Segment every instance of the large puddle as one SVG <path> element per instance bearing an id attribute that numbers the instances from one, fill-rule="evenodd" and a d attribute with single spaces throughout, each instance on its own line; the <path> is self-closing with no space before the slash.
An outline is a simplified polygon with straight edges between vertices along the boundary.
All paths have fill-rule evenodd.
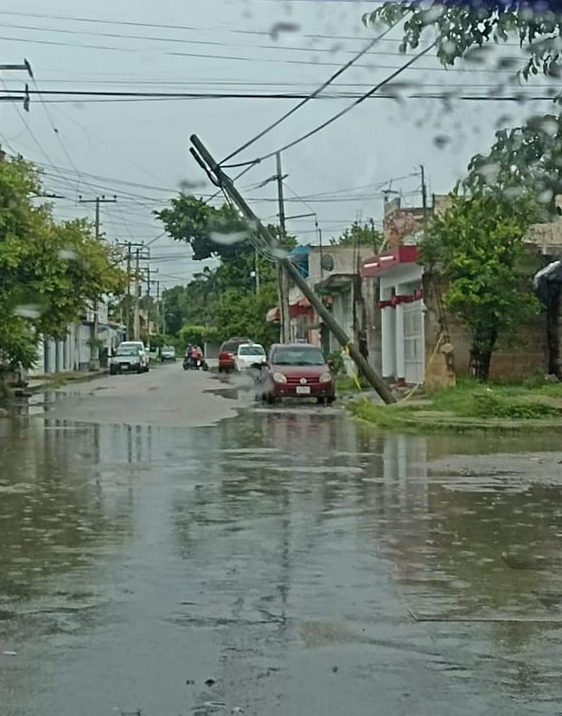
<path id="1" fill-rule="evenodd" d="M 303 408 L 249 411 L 211 428 L 184 429 L 73 423 L 48 417 L 0 421 L 0 686 L 3 716 L 100 715 L 143 709 L 145 716 L 183 713 L 370 714 L 375 703 L 388 714 L 558 713 L 562 690 L 559 640 L 562 634 L 562 456 L 557 435 L 505 437 L 384 437 L 351 422 L 340 411 Z M 46 409 L 38 398 L 31 403 L 31 414 Z"/>

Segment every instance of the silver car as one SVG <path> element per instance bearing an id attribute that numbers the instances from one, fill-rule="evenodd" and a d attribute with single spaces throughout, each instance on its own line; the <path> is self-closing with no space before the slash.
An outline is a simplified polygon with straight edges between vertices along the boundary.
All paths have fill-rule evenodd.
<path id="1" fill-rule="evenodd" d="M 147 369 L 145 364 L 143 351 L 138 346 L 124 345 L 120 345 L 111 359 L 109 369 L 110 375 L 114 375 L 126 372 L 144 373 Z"/>

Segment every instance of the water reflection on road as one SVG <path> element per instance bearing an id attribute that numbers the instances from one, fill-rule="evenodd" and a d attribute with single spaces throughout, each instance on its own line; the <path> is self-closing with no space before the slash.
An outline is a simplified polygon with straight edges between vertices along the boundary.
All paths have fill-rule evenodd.
<path id="1" fill-rule="evenodd" d="M 0 420 L 0 687 L 5 716 L 106 714 L 142 708 L 145 716 L 204 714 L 239 708 L 250 714 L 372 714 L 374 707 L 387 714 L 499 714 L 558 713 L 562 696 L 560 648 L 562 509 L 562 468 L 555 456 L 521 457 L 479 463 L 475 456 L 499 451 L 495 438 L 431 438 L 377 435 L 347 420 L 340 411 L 306 408 L 252 410 L 212 428 L 182 430 L 155 426 L 79 425 L 48 419 Z M 532 442 L 504 439 L 501 451 L 554 450 L 557 440 L 543 437 Z"/>

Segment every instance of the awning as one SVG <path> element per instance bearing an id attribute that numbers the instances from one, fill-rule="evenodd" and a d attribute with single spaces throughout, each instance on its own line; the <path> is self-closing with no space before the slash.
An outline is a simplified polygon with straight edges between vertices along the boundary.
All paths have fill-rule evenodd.
<path id="1" fill-rule="evenodd" d="M 333 273 L 322 281 L 316 284 L 315 285 L 315 289 L 320 293 L 328 293 L 340 291 L 350 287 L 354 278 L 354 274 L 350 273 Z"/>
<path id="2" fill-rule="evenodd" d="M 278 306 L 275 306 L 275 307 L 269 310 L 266 315 L 266 320 L 267 322 L 278 323 L 280 322 L 280 310 Z"/>
<path id="3" fill-rule="evenodd" d="M 309 314 L 312 310 L 309 302 L 306 297 L 301 297 L 289 306 L 289 314 L 290 318 L 295 318 L 299 316 Z M 277 305 L 266 313 L 266 322 L 280 322 L 281 317 L 279 307 Z"/>
<path id="4" fill-rule="evenodd" d="M 417 263 L 419 257 L 418 248 L 414 245 L 404 245 L 371 257 L 361 262 L 360 273 L 361 278 L 372 277 L 380 274 L 392 267 L 402 264 L 406 264 Z"/>

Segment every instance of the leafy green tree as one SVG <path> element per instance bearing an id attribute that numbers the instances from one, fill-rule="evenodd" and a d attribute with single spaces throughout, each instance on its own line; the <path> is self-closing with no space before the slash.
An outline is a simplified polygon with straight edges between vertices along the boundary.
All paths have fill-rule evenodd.
<path id="1" fill-rule="evenodd" d="M 496 140 L 488 154 L 474 156 L 469 165 L 469 172 L 465 183 L 473 193 L 481 191 L 497 191 L 513 199 L 528 195 L 535 197 L 542 206 L 545 220 L 555 212 L 555 197 L 562 192 L 562 119 L 560 115 L 548 114 L 531 118 L 523 125 L 516 128 L 496 132 Z"/>
<path id="2" fill-rule="evenodd" d="M 409 2 L 386 2 L 372 12 L 364 14 L 364 22 L 369 25 L 384 24 L 388 26 L 401 22 L 404 28 L 401 51 L 418 48 L 424 38 L 434 41 L 437 33 L 436 53 L 439 60 L 446 65 L 453 65 L 461 56 L 478 64 L 483 59 L 478 50 L 485 46 L 505 43 L 516 38 L 521 45 L 528 43 L 527 59 L 522 62 L 521 70 L 524 77 L 541 73 L 559 77 L 559 63 L 562 56 L 559 42 L 562 31 L 562 18 L 548 9 L 540 11 L 523 7 L 521 2 L 498 0 L 489 0 L 485 3 L 451 2 L 433 1 L 429 3 Z M 497 69 L 517 69 L 510 57 L 498 57 Z"/>
<path id="3" fill-rule="evenodd" d="M 117 257 L 108 246 L 94 238 L 91 225 L 87 221 L 79 220 L 55 223 L 51 209 L 47 204 L 37 205 L 32 198 L 41 194 L 40 176 L 33 166 L 20 159 L 12 160 L 0 159 L 0 364 L 13 368 L 19 366 L 30 367 L 36 359 L 36 348 L 41 335 L 64 338 L 69 323 L 77 319 L 89 302 L 125 289 L 125 274 L 117 267 Z"/>
<path id="4" fill-rule="evenodd" d="M 224 260 L 230 259 L 236 256 L 239 245 L 250 235 L 248 225 L 231 205 L 225 204 L 218 208 L 211 206 L 204 201 L 191 196 L 182 194 L 171 199 L 167 208 L 155 212 L 156 216 L 163 224 L 168 234 L 174 239 L 187 243 L 191 247 L 194 260 L 201 260 L 218 257 Z"/>
<path id="5" fill-rule="evenodd" d="M 194 275 L 194 279 L 183 287 L 175 287 L 163 293 L 168 329 L 178 336 L 186 325 L 203 325 L 215 331 L 220 340 L 236 335 L 247 335 L 255 339 L 270 342 L 275 336 L 277 328 L 266 322 L 267 311 L 277 303 L 276 272 L 274 255 L 256 247 L 255 232 L 229 204 L 215 208 L 194 197 L 181 196 L 171 200 L 169 208 L 156 213 L 169 233 L 174 239 L 190 244 L 196 261 L 217 257 L 221 262 L 215 270 L 207 267 Z M 268 229 L 278 241 L 281 248 L 288 251 L 296 246 L 296 238 L 282 234 L 280 227 L 269 225 Z"/>
<path id="6" fill-rule="evenodd" d="M 368 246 L 372 247 L 374 253 L 378 253 L 383 248 L 384 242 L 384 237 L 383 233 L 375 228 L 373 218 L 368 223 L 361 223 L 356 221 L 342 233 L 339 237 L 331 239 L 330 243 L 334 246 L 346 246 L 350 247 L 357 246 Z"/>
<path id="7" fill-rule="evenodd" d="M 275 341 L 278 337 L 278 327 L 265 321 L 266 312 L 277 303 L 277 292 L 275 284 L 270 282 L 261 286 L 256 294 L 247 293 L 242 294 L 234 288 L 230 288 L 223 292 L 213 307 L 213 322 L 222 341 L 234 336 L 247 336 L 257 342 L 268 345 Z"/>
<path id="8" fill-rule="evenodd" d="M 487 380 L 493 352 L 500 334 L 507 335 L 522 322 L 538 312 L 539 305 L 532 291 L 531 277 L 525 265 L 529 260 L 529 252 L 523 241 L 527 228 L 536 220 L 536 206 L 526 201 L 511 202 L 504 197 L 491 194 L 463 197 L 453 194 L 451 208 L 433 219 L 419 246 L 421 261 L 443 279 L 446 287 L 442 297 L 444 306 L 457 316 L 470 332 L 472 341 L 471 352 L 471 368 L 473 376 L 480 380 Z"/>

